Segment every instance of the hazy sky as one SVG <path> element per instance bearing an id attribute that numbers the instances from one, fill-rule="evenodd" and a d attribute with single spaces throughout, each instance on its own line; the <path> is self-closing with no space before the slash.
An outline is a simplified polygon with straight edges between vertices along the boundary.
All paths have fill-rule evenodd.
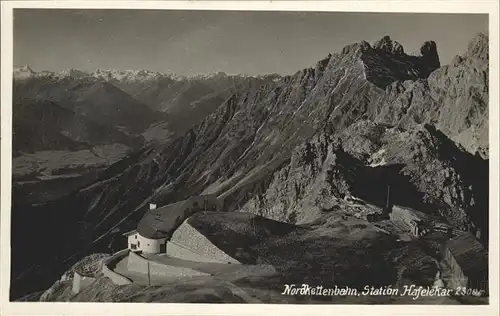
<path id="1" fill-rule="evenodd" d="M 238 73 L 255 74 L 275 73 L 289 74 L 311 65 L 331 52 L 338 52 L 346 45 L 365 39 L 371 43 L 387 34 L 402 44 L 408 53 L 416 51 L 425 40 L 436 40 L 442 64 L 449 62 L 457 54 L 465 51 L 469 40 L 479 32 L 488 33 L 488 15 L 449 14 L 350 13 L 332 12 L 266 12 L 131 10 L 65 10 L 17 9 L 14 14 L 14 66 L 30 65 L 34 70 L 51 70 L 56 71 L 67 68 L 94 70 L 98 68 L 135 69 L 146 69 L 164 72 L 170 71 L 182 75 L 222 71 L 232 74 Z"/>

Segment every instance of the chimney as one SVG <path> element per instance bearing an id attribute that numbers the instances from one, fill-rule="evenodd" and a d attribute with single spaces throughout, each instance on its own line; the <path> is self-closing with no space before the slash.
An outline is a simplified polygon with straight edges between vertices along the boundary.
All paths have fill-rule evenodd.
<path id="1" fill-rule="evenodd" d="M 155 204 L 150 203 L 149 206 L 149 210 L 153 210 L 157 208 L 157 205 Z"/>

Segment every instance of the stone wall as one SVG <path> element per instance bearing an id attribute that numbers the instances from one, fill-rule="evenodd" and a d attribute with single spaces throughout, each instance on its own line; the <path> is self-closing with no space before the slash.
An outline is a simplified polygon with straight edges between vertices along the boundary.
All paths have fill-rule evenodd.
<path id="1" fill-rule="evenodd" d="M 450 278 L 448 282 L 448 287 L 456 289 L 458 287 L 466 287 L 468 283 L 468 278 L 464 275 L 462 270 L 458 263 L 456 261 L 450 250 L 446 247 L 444 254 L 444 258 L 450 269 Z"/>
<path id="2" fill-rule="evenodd" d="M 190 225 L 186 219 L 174 233 L 171 238 L 171 242 L 180 245 L 201 256 L 210 260 L 227 263 L 241 263 L 227 254 L 216 246 L 197 230 Z M 168 244 L 167 246 L 167 254 L 168 252 Z"/>
<path id="3" fill-rule="evenodd" d="M 209 274 L 199 271 L 188 268 L 163 264 L 153 261 L 149 260 L 131 252 L 128 257 L 127 268 L 129 271 L 139 273 L 146 275 L 149 274 L 152 279 L 164 277 L 177 277 L 194 276 L 198 276 L 209 275 Z"/>
<path id="4" fill-rule="evenodd" d="M 75 270 L 72 282 L 72 292 L 76 294 L 80 292 L 83 289 L 87 287 L 96 280 L 96 278 L 88 276 L 83 276 L 76 271 Z"/>
<path id="5" fill-rule="evenodd" d="M 115 272 L 112 270 L 116 263 L 127 256 L 129 252 L 128 248 L 123 250 L 119 251 L 109 258 L 103 261 L 102 268 L 103 275 L 107 277 L 114 283 L 117 285 L 122 285 L 131 284 L 132 282 L 131 280 L 124 276 Z"/>
<path id="6" fill-rule="evenodd" d="M 184 245 L 180 245 L 169 241 L 168 240 L 166 250 L 167 255 L 177 258 L 193 261 L 200 262 L 226 263 L 226 262 L 203 256 L 194 252 L 190 249 L 186 248 Z"/>

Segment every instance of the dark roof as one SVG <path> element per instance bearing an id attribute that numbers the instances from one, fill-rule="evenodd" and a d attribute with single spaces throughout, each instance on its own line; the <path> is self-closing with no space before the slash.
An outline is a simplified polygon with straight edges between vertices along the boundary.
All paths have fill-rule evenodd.
<path id="1" fill-rule="evenodd" d="M 121 234 L 124 236 L 128 236 L 136 233 L 137 231 L 135 228 L 134 230 L 128 231 L 124 233 Z"/>
<path id="2" fill-rule="evenodd" d="M 447 246 L 466 277 L 478 277 L 483 275 L 487 272 L 488 264 L 488 256 L 486 251 L 479 241 L 470 233 L 464 233 L 448 241 Z"/>
<path id="3" fill-rule="evenodd" d="M 152 239 L 160 239 L 170 237 L 173 233 L 192 213 L 197 211 L 191 209 L 189 212 L 186 212 L 184 204 L 189 203 L 198 204 L 198 211 L 203 211 L 204 201 L 211 201 L 212 206 L 217 205 L 217 197 L 212 194 L 206 194 L 208 195 L 193 196 L 186 200 L 171 204 L 152 210 L 150 210 L 146 213 L 137 226 L 137 230 L 141 236 Z"/>
<path id="4" fill-rule="evenodd" d="M 182 222 L 192 214 L 185 213 L 183 206 L 184 203 L 188 203 L 192 199 L 197 199 L 203 197 L 193 197 L 189 199 L 164 206 L 153 210 L 149 210 L 140 221 L 137 228 L 138 233 L 145 238 L 154 239 L 160 239 L 170 237 Z M 204 198 L 215 198 L 214 196 L 207 196 Z"/>

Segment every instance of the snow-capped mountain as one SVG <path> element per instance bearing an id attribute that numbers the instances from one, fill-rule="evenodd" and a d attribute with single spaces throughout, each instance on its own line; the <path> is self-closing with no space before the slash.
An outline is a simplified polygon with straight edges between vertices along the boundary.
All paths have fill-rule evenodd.
<path id="1" fill-rule="evenodd" d="M 32 77 L 52 77 L 60 79 L 69 78 L 77 79 L 78 78 L 91 78 L 100 79 L 108 81 L 147 81 L 163 79 L 167 78 L 175 81 L 194 80 L 209 80 L 231 78 L 267 78 L 271 77 L 275 78 L 279 78 L 278 74 L 259 75 L 255 76 L 244 74 L 237 74 L 231 75 L 224 72 L 216 72 L 203 74 L 185 75 L 178 75 L 172 72 L 161 72 L 144 69 L 129 69 L 125 70 L 113 69 L 97 69 L 93 71 L 86 71 L 74 68 L 66 69 L 57 72 L 51 71 L 45 71 L 35 72 L 28 64 L 21 67 L 15 67 L 13 73 L 15 79 L 24 79 Z"/>
<path id="2" fill-rule="evenodd" d="M 14 68 L 14 78 L 16 79 L 20 79 L 27 78 L 31 77 L 35 75 L 35 72 L 31 69 L 29 65 L 25 65 L 25 66 Z"/>
<path id="3" fill-rule="evenodd" d="M 368 284 L 395 286 L 402 282 L 425 286 L 434 281 L 437 268 L 435 254 L 448 237 L 401 241 L 397 228 L 383 221 L 371 222 L 367 215 L 385 205 L 386 189 L 390 184 L 394 204 L 416 210 L 443 221 L 458 230 L 474 226 L 482 230 L 481 240 L 487 245 L 488 227 L 488 38 L 481 34 L 472 40 L 465 55 L 459 56 L 449 65 L 440 65 L 436 42 L 424 42 L 418 55 L 407 55 L 401 45 L 386 36 L 372 45 L 365 41 L 354 43 L 306 68 L 278 80 L 272 76 L 252 77 L 230 76 L 222 72 L 179 80 L 159 73 L 144 71 L 99 71 L 86 75 L 74 70 L 52 78 L 15 85 L 15 92 L 24 97 L 40 96 L 61 98 L 60 107 L 78 109 L 75 114 L 94 120 L 105 117 L 105 122 L 141 129 L 158 117 L 146 105 L 167 112 L 167 129 L 174 125 L 178 135 L 162 145 L 149 143 L 97 175 L 98 179 L 49 204 L 33 206 L 20 196 L 13 202 L 12 270 L 11 294 L 14 298 L 47 288 L 85 254 L 124 249 L 122 232 L 133 229 L 144 214 L 143 206 L 152 201 L 162 205 L 200 194 L 216 194 L 223 202 L 224 214 L 251 213 L 311 230 L 317 228 L 317 235 L 303 238 L 295 234 L 279 234 L 280 240 L 266 238 L 260 247 L 254 232 L 226 219 L 216 220 L 212 232 L 233 231 L 233 235 L 224 235 L 224 240 L 243 240 L 235 252 L 241 262 L 273 263 L 281 273 L 269 283 L 280 287 L 300 275 L 317 284 L 334 274 L 336 283 L 361 288 Z M 51 114 L 54 118 L 47 123 L 68 131 L 62 123 L 72 116 L 53 105 L 35 113 L 31 122 Z M 89 293 L 117 293 L 97 281 Z M 33 247 L 33 235 L 44 236 L 44 243 L 60 247 Z M 87 121 L 77 124 L 91 137 Z M 358 196 L 360 203 L 348 202 L 350 196 Z M 57 136 L 58 148 L 68 139 Z M 24 105 L 28 111 L 39 106 L 34 103 Z M 53 137 L 56 131 L 50 129 L 46 139 Z M 246 245 L 253 245 L 247 252 L 240 251 Z M 26 77 L 34 76 L 25 68 Z M 56 292 L 54 300 L 63 300 Z M 152 124 L 161 128 L 165 122 Z M 86 300 L 77 296 L 70 300 Z M 19 128 L 24 134 L 32 131 Z"/>

